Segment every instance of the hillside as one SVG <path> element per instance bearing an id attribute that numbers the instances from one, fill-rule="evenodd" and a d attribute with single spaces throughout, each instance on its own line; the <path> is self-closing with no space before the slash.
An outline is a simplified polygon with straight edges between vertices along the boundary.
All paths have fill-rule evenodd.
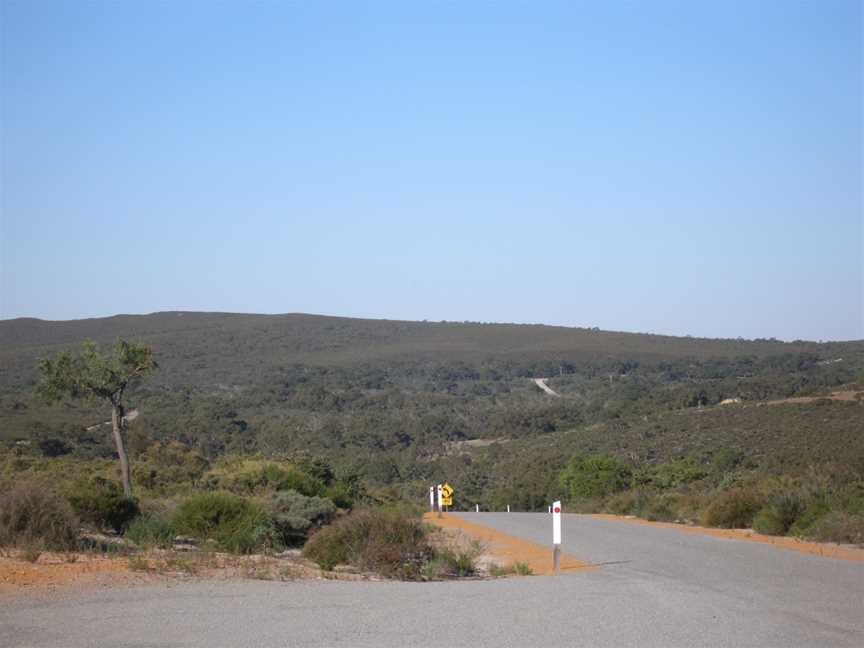
<path id="1" fill-rule="evenodd" d="M 605 360 L 638 361 L 750 357 L 808 353 L 828 360 L 843 355 L 862 357 L 864 342 L 834 343 L 722 340 L 611 332 L 580 328 L 529 325 L 369 320 L 296 314 L 270 315 L 166 312 L 147 315 L 122 315 L 106 318 L 56 322 L 28 319 L 0 321 L 0 387 L 18 386 L 32 381 L 35 361 L 40 356 L 87 339 L 105 343 L 121 336 L 151 343 L 164 370 L 157 378 L 161 385 L 206 387 L 228 383 L 235 385 L 277 379 L 281 369 L 288 365 L 341 366 L 361 364 L 445 362 L 481 364 L 486 360 L 514 365 L 526 375 L 533 369 L 558 372 L 560 364 Z"/>
<path id="2" fill-rule="evenodd" d="M 409 322 L 298 315 L 251 315 L 177 312 L 64 322 L 21 319 L 0 322 L 0 440 L 30 442 L 34 452 L 40 443 L 86 458 L 112 455 L 108 435 L 92 425 L 105 420 L 105 412 L 94 404 L 68 403 L 47 408 L 31 392 L 37 359 L 89 339 L 106 344 L 121 336 L 153 345 L 160 370 L 128 400 L 141 413 L 129 429 L 132 453 L 142 453 L 153 442 L 178 441 L 212 459 L 228 452 L 321 456 L 375 484 L 406 484 L 444 471 L 455 475 L 473 463 L 494 462 L 487 473 L 507 482 L 502 466 L 544 461 L 557 470 L 571 452 L 606 452 L 636 463 L 653 463 L 691 455 L 705 461 L 722 448 L 737 448 L 766 470 L 802 467 L 815 461 L 857 466 L 863 454 L 864 407 L 855 402 L 815 402 L 756 407 L 765 401 L 826 394 L 835 389 L 860 389 L 864 379 L 864 341 L 829 343 L 694 339 L 535 325 Z M 457 444 L 476 439 L 507 439 L 502 443 L 456 453 Z M 544 393 L 531 379 L 544 376 L 559 398 Z M 742 400 L 733 408 L 717 405 L 728 397 Z"/>

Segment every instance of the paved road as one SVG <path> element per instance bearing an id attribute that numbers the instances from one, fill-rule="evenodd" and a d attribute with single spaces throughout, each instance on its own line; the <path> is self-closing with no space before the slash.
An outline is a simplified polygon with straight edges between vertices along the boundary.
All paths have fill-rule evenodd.
<path id="1" fill-rule="evenodd" d="M 195 646 L 219 647 L 428 646 L 454 647 L 573 646 L 864 646 L 864 565 L 782 551 L 764 545 L 682 534 L 673 530 L 565 515 L 565 550 L 584 560 L 603 564 L 600 570 L 560 576 L 438 583 L 260 582 L 199 582 L 80 593 L 49 602 L 25 601 L 0 606 L 0 647 L 50 647 L 161 648 Z M 550 517 L 540 514 L 481 514 L 465 514 L 465 518 L 543 543 L 550 534 Z"/>

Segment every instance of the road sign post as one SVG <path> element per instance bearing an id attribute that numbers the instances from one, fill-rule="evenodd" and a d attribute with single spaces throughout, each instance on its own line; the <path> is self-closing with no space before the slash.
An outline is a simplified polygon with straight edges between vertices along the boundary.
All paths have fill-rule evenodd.
<path id="1" fill-rule="evenodd" d="M 429 495 L 430 511 L 433 512 L 435 511 L 435 487 L 430 485 L 429 490 Z"/>
<path id="2" fill-rule="evenodd" d="M 439 518 L 443 517 L 442 511 L 443 503 L 443 498 L 442 485 L 438 483 L 437 488 L 437 510 Z"/>
<path id="3" fill-rule="evenodd" d="M 553 523 L 553 569 L 555 574 L 560 573 L 560 549 L 562 533 L 561 522 L 561 501 L 556 501 L 552 503 Z"/>

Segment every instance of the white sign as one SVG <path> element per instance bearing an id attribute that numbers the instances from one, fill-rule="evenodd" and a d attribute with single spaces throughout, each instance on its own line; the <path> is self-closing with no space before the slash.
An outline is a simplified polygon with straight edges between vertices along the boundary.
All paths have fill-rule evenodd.
<path id="1" fill-rule="evenodd" d="M 556 501 L 552 503 L 553 523 L 553 545 L 560 545 L 562 533 L 561 530 L 561 501 Z"/>

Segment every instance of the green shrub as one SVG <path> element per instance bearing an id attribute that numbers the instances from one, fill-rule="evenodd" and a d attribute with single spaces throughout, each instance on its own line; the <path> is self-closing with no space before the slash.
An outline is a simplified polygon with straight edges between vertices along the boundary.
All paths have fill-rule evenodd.
<path id="1" fill-rule="evenodd" d="M 268 482 L 278 490 L 294 490 L 306 496 L 319 496 L 325 494 L 325 486 L 321 481 L 296 469 L 287 469 L 278 474 L 278 478 L 274 473 L 272 480 Z"/>
<path id="2" fill-rule="evenodd" d="M 335 504 L 340 509 L 350 510 L 354 504 L 354 500 L 350 487 L 344 484 L 338 483 L 340 484 L 334 484 L 328 487 L 325 492 L 325 496 Z"/>
<path id="3" fill-rule="evenodd" d="M 864 515 L 857 515 L 839 511 L 831 511 L 814 522 L 806 531 L 806 537 L 823 542 L 830 542 L 860 544 L 864 544 Z"/>
<path id="4" fill-rule="evenodd" d="M 804 511 L 804 504 L 798 496 L 793 494 L 778 494 L 770 498 L 768 504 L 759 510 L 753 521 L 753 528 L 756 532 L 771 535 L 785 535 Z"/>
<path id="5" fill-rule="evenodd" d="M 744 456 L 743 452 L 737 449 L 729 448 L 722 448 L 715 453 L 712 460 L 711 467 L 712 472 L 721 475 L 734 470 L 742 464 L 744 460 Z"/>
<path id="6" fill-rule="evenodd" d="M 118 484 L 101 478 L 95 478 L 89 484 L 81 485 L 67 495 L 68 501 L 81 520 L 91 524 L 102 530 L 109 530 L 119 533 L 123 531 L 140 512 L 136 499 L 126 498 Z"/>
<path id="7" fill-rule="evenodd" d="M 674 496 L 661 495 L 651 499 L 640 512 L 640 516 L 648 520 L 654 521 L 673 522 L 678 519 L 677 508 L 677 498 Z"/>
<path id="8" fill-rule="evenodd" d="M 722 492 L 712 501 L 704 512 L 702 520 L 706 526 L 728 528 L 750 528 L 756 513 L 763 507 L 764 499 L 762 495 L 754 491 L 740 488 Z"/>
<path id="9" fill-rule="evenodd" d="M 494 577 L 501 577 L 515 574 L 516 575 L 524 576 L 533 575 L 533 571 L 527 562 L 517 561 L 506 566 L 492 565 L 490 569 L 490 574 Z"/>
<path id="10" fill-rule="evenodd" d="M 612 513 L 620 515 L 626 515 L 643 516 L 646 509 L 649 507 L 654 495 L 643 490 L 630 490 L 618 493 L 607 500 L 604 509 Z"/>
<path id="11" fill-rule="evenodd" d="M 0 546 L 29 548 L 34 550 L 38 548 L 61 551 L 76 548 L 78 536 L 78 520 L 67 502 L 41 485 L 28 482 L 21 482 L 10 487 L 0 494 Z"/>
<path id="12" fill-rule="evenodd" d="M 630 484 L 631 472 L 628 466 L 615 457 L 604 455 L 575 456 L 562 471 L 559 477 L 560 484 L 564 487 L 571 498 L 580 499 L 604 497 L 627 489 Z"/>
<path id="13" fill-rule="evenodd" d="M 708 475 L 708 471 L 694 460 L 688 458 L 662 464 L 646 469 L 641 470 L 636 476 L 636 481 L 663 490 L 675 488 L 704 478 Z"/>
<path id="14" fill-rule="evenodd" d="M 311 536 L 304 549 L 304 554 L 324 569 L 329 570 L 339 564 L 350 564 L 363 570 L 376 572 L 388 578 L 416 579 L 421 577 L 422 567 L 435 555 L 427 539 L 427 529 L 420 520 L 390 512 L 373 510 L 354 512 L 321 529 Z"/>
<path id="15" fill-rule="evenodd" d="M 176 535 L 176 531 L 170 522 L 161 518 L 153 516 L 139 516 L 129 525 L 124 536 L 136 544 L 143 547 L 151 547 L 170 548 L 173 544 L 173 539 Z"/>
<path id="16" fill-rule="evenodd" d="M 804 537 L 808 535 L 810 528 L 814 526 L 819 520 L 832 511 L 829 505 L 823 498 L 817 498 L 808 503 L 804 510 L 788 531 L 790 534 L 798 537 Z"/>
<path id="17" fill-rule="evenodd" d="M 776 513 L 769 505 L 761 509 L 756 515 L 753 520 L 752 525 L 753 530 L 760 534 L 771 535 L 784 535 L 787 530 L 783 522 Z"/>
<path id="18" fill-rule="evenodd" d="M 853 515 L 864 515 L 864 481 L 854 481 L 844 486 L 835 496 L 836 502 L 836 508 Z"/>
<path id="19" fill-rule="evenodd" d="M 606 510 L 612 514 L 623 515 L 627 515 L 631 514 L 636 493 L 636 491 L 627 491 L 613 496 L 606 501 Z"/>
<path id="20" fill-rule="evenodd" d="M 324 494 L 325 487 L 323 482 L 293 467 L 271 462 L 264 462 L 259 459 L 247 459 L 240 461 L 223 461 L 218 468 L 209 475 L 208 482 L 211 487 L 224 488 L 236 493 L 251 494 L 266 491 L 294 490 L 306 496 L 319 496 Z"/>
<path id="21" fill-rule="evenodd" d="M 336 514 L 336 507 L 333 502 L 328 499 L 317 497 L 308 497 L 291 490 L 277 493 L 270 502 L 274 527 L 282 543 L 287 546 L 294 546 L 303 544 L 311 530 L 329 523 Z"/>
<path id="22" fill-rule="evenodd" d="M 461 547 L 449 547 L 441 549 L 436 552 L 436 557 L 443 561 L 446 568 L 446 575 L 460 577 L 470 576 L 476 574 L 477 570 L 476 561 L 481 552 L 481 548 L 479 544 L 475 542 L 469 548 Z"/>
<path id="23" fill-rule="evenodd" d="M 175 441 L 162 444 L 153 444 L 148 447 L 137 457 L 132 469 L 133 481 L 148 489 L 164 491 L 169 490 L 175 490 L 183 485 L 193 485 L 201 478 L 209 467 L 208 461 L 197 452 L 190 449 L 184 444 Z"/>
<path id="24" fill-rule="evenodd" d="M 212 540 L 223 550 L 235 553 L 251 553 L 255 551 L 281 547 L 269 513 L 262 505 L 231 493 L 223 492 L 210 492 L 192 495 L 181 503 L 173 516 L 172 525 L 178 532 L 193 536 L 203 541 Z"/>

